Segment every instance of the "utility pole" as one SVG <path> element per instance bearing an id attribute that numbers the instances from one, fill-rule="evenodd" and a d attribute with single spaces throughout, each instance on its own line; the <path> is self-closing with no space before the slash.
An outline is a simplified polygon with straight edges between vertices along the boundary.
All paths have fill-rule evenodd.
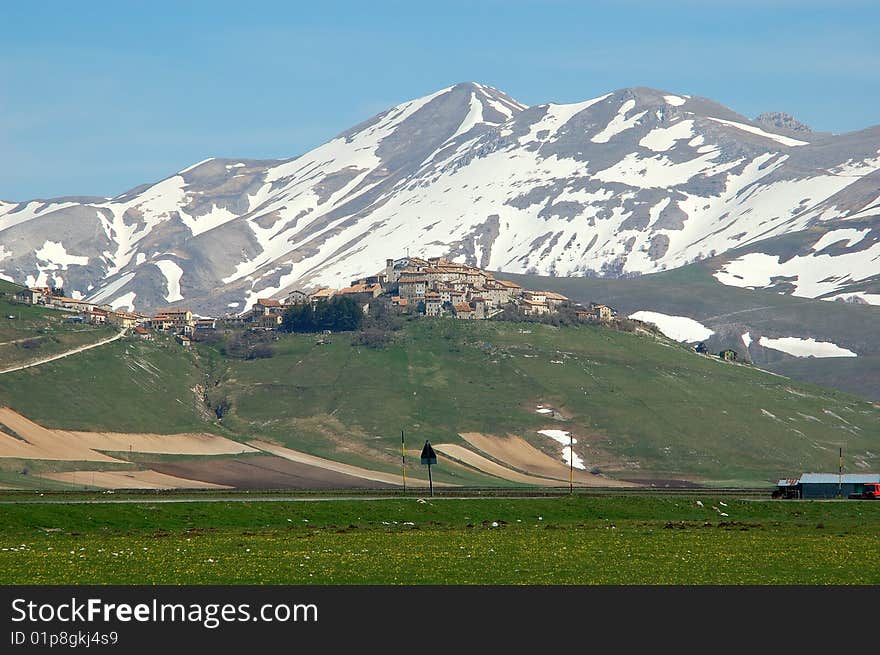
<path id="1" fill-rule="evenodd" d="M 842 496 L 842 446 L 839 449 L 839 474 L 838 479 L 839 477 L 838 488 L 838 497 L 841 498 Z"/>
<path id="2" fill-rule="evenodd" d="M 406 492 L 406 473 L 405 448 L 404 435 L 404 431 L 402 428 L 401 433 L 401 443 L 402 465 L 403 491 L 404 495 Z"/>
<path id="3" fill-rule="evenodd" d="M 573 462 L 574 458 L 573 445 L 573 433 L 570 432 L 570 451 L 569 455 L 570 467 L 570 494 L 573 495 Z"/>

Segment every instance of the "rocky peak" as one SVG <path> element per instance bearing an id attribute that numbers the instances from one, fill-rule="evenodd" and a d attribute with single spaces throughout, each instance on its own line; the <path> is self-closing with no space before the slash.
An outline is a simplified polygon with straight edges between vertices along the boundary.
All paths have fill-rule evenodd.
<path id="1" fill-rule="evenodd" d="M 802 123 L 789 114 L 782 112 L 766 112 L 759 115 L 754 119 L 756 123 L 762 124 L 771 128 L 784 129 L 792 132 L 807 133 L 813 132 L 810 127 Z"/>

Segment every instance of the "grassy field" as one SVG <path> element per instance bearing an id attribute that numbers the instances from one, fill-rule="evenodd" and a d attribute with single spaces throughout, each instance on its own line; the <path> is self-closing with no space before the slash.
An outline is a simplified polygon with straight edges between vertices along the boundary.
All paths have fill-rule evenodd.
<path id="1" fill-rule="evenodd" d="M 880 584 L 880 503 L 739 500 L 734 497 L 705 495 L 682 497 L 582 496 L 545 499 L 433 499 L 337 500 L 321 502 L 235 502 L 156 504 L 0 504 L 0 584 L 690 584 Z"/>
<path id="2" fill-rule="evenodd" d="M 802 384 L 746 366 L 723 363 L 666 340 L 590 326 L 559 328 L 545 325 L 424 319 L 409 321 L 386 348 L 352 347 L 349 334 L 334 334 L 330 345 L 317 346 L 313 335 L 280 335 L 272 358 L 253 360 L 229 359 L 207 344 L 190 353 L 168 338 L 150 342 L 125 340 L 32 369 L 0 376 L 0 402 L 47 426 L 72 429 L 147 432 L 211 431 L 243 440 L 261 438 L 348 463 L 393 472 L 399 470 L 400 429 L 405 429 L 413 470 L 419 469 L 416 451 L 424 441 L 462 443 L 459 432 L 519 435 L 557 458 L 562 446 L 536 432 L 549 427 L 573 432 L 585 464 L 622 479 L 685 479 L 763 483 L 806 470 L 829 470 L 836 467 L 838 446 L 844 446 L 846 471 L 872 470 L 880 429 L 880 407 L 842 393 Z M 463 467 L 442 466 L 435 468 L 437 480 L 475 486 L 499 481 Z M 219 422 L 203 402 L 203 389 L 230 402 L 230 411 Z M 538 403 L 557 408 L 560 418 L 553 419 L 535 412 Z"/>

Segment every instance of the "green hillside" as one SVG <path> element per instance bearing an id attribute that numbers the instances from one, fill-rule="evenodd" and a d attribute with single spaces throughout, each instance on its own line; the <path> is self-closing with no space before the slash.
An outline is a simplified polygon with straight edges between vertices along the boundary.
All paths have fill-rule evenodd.
<path id="1" fill-rule="evenodd" d="M 496 322 L 413 319 L 383 349 L 351 345 L 351 334 L 334 334 L 329 345 L 316 345 L 315 335 L 279 335 L 272 358 L 248 360 L 221 357 L 219 345 L 202 344 L 190 354 L 171 341 L 116 343 L 41 367 L 0 376 L 0 401 L 51 427 L 166 432 L 201 429 L 219 431 L 241 439 L 265 438 L 322 456 L 391 471 L 399 465 L 400 430 L 405 429 L 409 449 L 418 448 L 426 440 L 464 444 L 457 434 L 471 431 L 497 435 L 518 434 L 558 459 L 562 445 L 536 432 L 548 428 L 571 431 L 586 465 L 618 478 L 761 482 L 808 470 L 835 470 L 839 445 L 844 447 L 846 471 L 877 470 L 880 447 L 880 407 L 852 396 L 804 384 L 745 365 L 731 364 L 697 354 L 668 340 L 592 326 L 566 327 Z M 222 401 L 230 407 L 220 422 L 202 401 L 203 388 L 214 406 Z M 536 413 L 538 403 L 556 408 L 558 420 Z"/>
<path id="2" fill-rule="evenodd" d="M 71 323 L 68 319 L 71 314 L 46 307 L 20 304 L 11 302 L 11 297 L 23 287 L 0 279 L 0 370 L 45 358 L 112 336 L 116 332 L 112 328 Z"/>
<path id="3" fill-rule="evenodd" d="M 584 304 L 594 301 L 611 305 L 622 315 L 629 315 L 641 309 L 695 319 L 716 332 L 707 344 L 714 352 L 730 347 L 763 368 L 880 401 L 880 341 L 877 337 L 880 323 L 880 307 L 800 298 L 767 290 L 754 290 L 723 285 L 711 275 L 712 261 L 690 265 L 665 272 L 631 278 L 559 278 L 499 273 L 499 277 L 516 281 L 527 288 L 553 290 Z M 759 335 L 771 338 L 796 336 L 831 342 L 858 353 L 858 364 L 849 358 L 799 359 L 775 350 L 760 347 L 757 343 Z M 753 342 L 747 354 L 742 338 L 743 332 L 750 332 Z"/>
<path id="4" fill-rule="evenodd" d="M 202 372 L 195 356 L 181 348 L 171 339 L 159 339 L 155 342 L 143 342 L 131 337 L 38 366 L 0 376 L 0 404 L 7 405 L 47 427 L 91 431 L 148 432 L 167 433 L 205 430 L 208 414 L 195 387 L 202 381 Z"/>

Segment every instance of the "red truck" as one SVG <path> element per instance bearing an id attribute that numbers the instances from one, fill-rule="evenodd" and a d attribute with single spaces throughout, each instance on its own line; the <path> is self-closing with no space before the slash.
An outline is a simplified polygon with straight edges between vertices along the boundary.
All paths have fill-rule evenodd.
<path id="1" fill-rule="evenodd" d="M 859 499 L 880 500 L 880 483 L 864 483 L 861 493 L 854 493 L 849 495 L 849 499 Z"/>

